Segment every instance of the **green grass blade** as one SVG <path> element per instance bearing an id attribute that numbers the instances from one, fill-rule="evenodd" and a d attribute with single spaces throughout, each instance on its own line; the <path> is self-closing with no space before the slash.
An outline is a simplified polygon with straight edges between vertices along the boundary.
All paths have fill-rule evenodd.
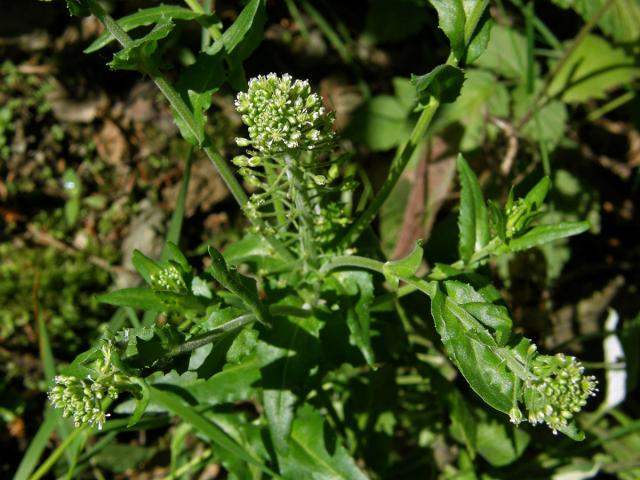
<path id="1" fill-rule="evenodd" d="M 74 429 L 71 433 L 51 454 L 41 465 L 38 469 L 28 480 L 38 480 L 47 474 L 63 454 L 76 440 L 79 435 L 84 431 L 84 427 Z"/>
<path id="2" fill-rule="evenodd" d="M 250 464 L 257 466 L 265 473 L 274 477 L 279 476 L 269 468 L 259 459 L 254 457 L 248 452 L 217 425 L 187 404 L 176 394 L 153 387 L 151 387 L 151 401 L 160 405 L 166 408 L 190 424 L 210 439 L 212 443 Z"/>
<path id="3" fill-rule="evenodd" d="M 163 251 L 161 257 L 161 261 L 167 261 L 168 251 L 166 245 L 169 241 L 177 245 L 178 245 L 182 229 L 187 195 L 191 172 L 194 154 L 193 146 L 189 152 L 187 159 L 180 189 L 175 208 L 170 221 Z"/>
<path id="4" fill-rule="evenodd" d="M 52 409 L 48 409 L 45 414 L 44 421 L 43 421 L 26 451 L 14 476 L 14 480 L 27 480 L 38 464 L 41 456 L 47 445 L 48 441 L 58 422 L 58 417 Z"/>

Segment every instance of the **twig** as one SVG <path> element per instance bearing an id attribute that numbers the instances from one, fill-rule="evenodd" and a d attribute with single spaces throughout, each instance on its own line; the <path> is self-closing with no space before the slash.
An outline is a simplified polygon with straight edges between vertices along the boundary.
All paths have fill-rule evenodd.
<path id="1" fill-rule="evenodd" d="M 519 143 L 516 129 L 514 127 L 511 123 L 495 117 L 490 117 L 490 121 L 503 131 L 507 139 L 507 149 L 501 164 L 501 173 L 506 176 L 510 172 L 519 149 Z"/>

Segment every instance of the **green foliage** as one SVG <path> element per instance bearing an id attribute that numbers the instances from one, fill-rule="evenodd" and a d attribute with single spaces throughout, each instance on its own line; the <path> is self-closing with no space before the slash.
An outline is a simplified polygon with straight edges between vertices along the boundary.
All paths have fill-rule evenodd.
<path id="1" fill-rule="evenodd" d="M 108 30 L 86 50 L 94 52 L 116 40 L 122 45 L 109 65 L 148 74 L 171 103 L 177 128 L 189 143 L 206 151 L 251 224 L 239 241 L 182 252 L 179 243 L 191 168 L 190 156 L 168 239 L 159 261 L 135 251 L 131 262 L 145 284 L 99 294 L 95 300 L 120 307 L 134 318 L 135 328 L 114 329 L 62 371 L 49 391 L 51 404 L 108 445 L 110 432 L 145 429 L 154 422 L 177 424 L 166 452 L 172 477 L 186 477 L 210 462 L 221 466 L 229 478 L 415 478 L 445 444 L 452 459 L 437 475 L 445 478 L 501 478 L 523 456 L 544 476 L 553 473 L 566 460 L 561 441 L 547 457 L 524 456 L 544 442 L 544 433 L 521 424 L 542 424 L 577 441 L 600 419 L 583 423 L 582 409 L 597 391 L 597 381 L 574 356 L 541 354 L 529 336 L 536 335 L 509 310 L 490 268 L 524 250 L 541 247 L 551 259 L 555 243 L 589 230 L 594 199 L 583 197 L 562 170 L 551 168 L 550 155 L 566 143 L 565 134 L 573 103 L 602 98 L 613 88 L 631 84 L 637 73 L 629 54 L 593 34 L 585 35 L 558 60 L 536 60 L 532 30 L 522 34 L 490 21 L 486 1 L 430 1 L 450 47 L 449 58 L 426 74 L 393 79 L 393 94 L 366 95 L 345 133 L 354 144 L 342 142 L 333 128 L 334 116 L 308 81 L 273 73 L 246 80 L 243 64 L 262 42 L 269 11 L 264 0 L 250 0 L 226 29 L 216 15 L 189 1 L 192 10 L 176 6 L 152 7 L 114 22 L 96 2 L 67 1 L 73 14 L 95 13 Z M 460 192 L 450 233 L 458 239 L 445 245 L 450 265 L 429 257 L 433 236 L 400 259 L 386 259 L 369 227 L 385 201 L 426 202 L 425 198 L 402 191 L 401 174 L 427 140 L 427 133 L 442 133 L 454 155 Z M 397 10 L 374 0 L 366 18 L 363 37 L 376 43 L 395 42 L 418 31 L 434 14 L 420 2 L 402 1 Z M 246 133 L 222 154 L 209 136 L 206 117 L 214 95 L 229 88 L 237 91 L 235 107 Z M 521 166 L 484 164 L 479 148 L 495 148 L 502 134 L 523 143 L 526 156 L 541 155 L 546 176 L 535 169 L 516 190 L 504 188 Z M 165 54 L 181 23 L 196 21 L 203 30 L 201 48 L 169 82 Z M 359 191 L 353 152 L 383 152 L 398 147 L 374 199 Z M 86 452 L 87 465 L 101 465 L 115 473 L 153 457 L 152 447 L 133 449 L 118 466 L 111 452 L 92 452 L 88 441 L 76 448 Z M 82 191 L 77 173 L 68 169 L 66 219 L 70 226 L 78 222 Z M 502 171 L 505 176 L 481 181 L 460 151 L 475 165 Z M 245 149 L 231 161 L 251 192 L 248 196 L 223 158 L 239 153 L 235 148 Z M 320 13 L 305 2 L 320 30 L 328 31 Z M 396 17 L 419 11 L 402 32 Z M 426 230 L 417 214 L 411 243 Z M 562 194 L 582 205 L 564 212 Z M 350 33 L 340 26 L 332 43 L 343 41 Z M 405 232 L 382 231 L 383 241 Z M 203 454 L 191 462 L 192 444 Z M 401 223 L 384 217 L 381 228 Z M 412 185 L 424 189 L 425 178 L 416 178 Z M 346 46 L 340 59 L 352 58 Z M 504 200 L 488 202 L 485 193 Z M 533 25 L 532 5 L 526 19 Z"/>

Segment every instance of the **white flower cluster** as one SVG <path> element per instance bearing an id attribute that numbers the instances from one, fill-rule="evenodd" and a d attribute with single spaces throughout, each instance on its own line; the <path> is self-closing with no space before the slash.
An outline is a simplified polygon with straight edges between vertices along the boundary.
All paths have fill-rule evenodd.
<path id="1" fill-rule="evenodd" d="M 569 420 L 585 406 L 589 397 L 594 396 L 597 391 L 597 382 L 594 376 L 584 376 L 584 367 L 575 357 L 558 354 L 554 356 L 540 355 L 533 360 L 530 371 L 535 375 L 535 379 L 529 381 L 525 393 L 525 401 L 529 412 L 528 419 L 531 424 L 546 423 L 555 433 L 568 425 Z"/>
<path id="2" fill-rule="evenodd" d="M 55 384 L 49 393 L 49 399 L 54 408 L 62 408 L 64 417 L 73 417 L 75 427 L 85 424 L 94 425 L 101 429 L 108 416 L 102 406 L 102 400 L 108 397 L 116 399 L 123 385 L 127 384 L 127 377 L 121 374 L 112 363 L 112 346 L 110 342 L 106 342 L 102 347 L 102 358 L 95 363 L 95 379 L 89 374 L 85 380 L 74 376 L 59 375 L 55 377 Z"/>
<path id="3" fill-rule="evenodd" d="M 178 293 L 183 293 L 187 291 L 187 287 L 181 274 L 175 265 L 169 264 L 168 266 L 150 275 L 150 282 L 152 287 L 157 290 L 163 290 Z"/>
<path id="4" fill-rule="evenodd" d="M 305 80 L 294 80 L 287 74 L 280 77 L 273 73 L 265 76 L 259 76 L 250 80 L 247 92 L 240 92 L 237 96 L 235 105 L 243 121 L 248 127 L 249 139 L 243 138 L 236 139 L 237 144 L 242 147 L 251 146 L 263 155 L 281 154 L 294 149 L 311 150 L 332 142 L 334 136 L 332 130 L 333 115 L 327 112 L 319 95 L 311 92 L 309 82 Z"/>

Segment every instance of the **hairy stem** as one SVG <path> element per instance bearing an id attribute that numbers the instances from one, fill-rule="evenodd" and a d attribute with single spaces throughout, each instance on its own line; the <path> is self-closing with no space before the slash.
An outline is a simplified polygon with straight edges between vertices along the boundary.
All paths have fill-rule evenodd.
<path id="1" fill-rule="evenodd" d="M 291 197 L 294 202 L 298 217 L 300 218 L 299 226 L 300 244 L 300 253 L 304 263 L 305 271 L 310 267 L 317 268 L 317 254 L 315 242 L 313 238 L 313 229 L 312 206 L 308 194 L 303 174 L 299 167 L 297 166 L 296 161 L 291 155 L 284 155 L 284 163 L 286 167 L 286 172 L 289 182 Z"/>

